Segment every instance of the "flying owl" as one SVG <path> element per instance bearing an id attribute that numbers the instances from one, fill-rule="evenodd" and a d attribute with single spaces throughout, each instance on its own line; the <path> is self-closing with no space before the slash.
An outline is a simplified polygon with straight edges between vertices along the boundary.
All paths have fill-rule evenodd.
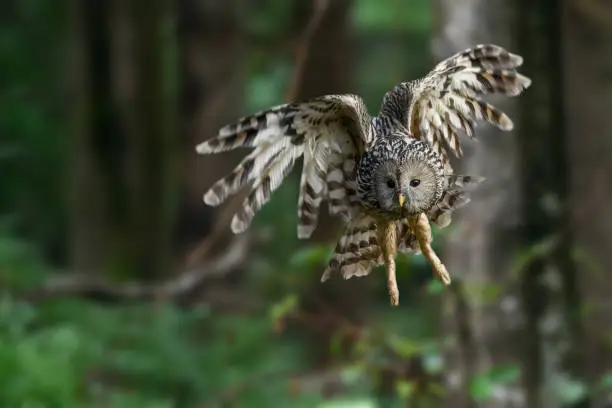
<path id="1" fill-rule="evenodd" d="M 233 218 L 230 227 L 235 234 L 248 229 L 255 214 L 270 198 L 292 169 L 297 159 L 304 156 L 299 190 L 297 235 L 301 239 L 309 238 L 316 228 L 322 203 L 326 200 L 329 213 L 343 218 L 346 225 L 321 280 L 326 281 L 334 271 L 346 278 L 368 275 L 374 266 L 385 264 L 391 304 L 398 304 L 399 294 L 395 280 L 395 257 L 397 252 L 422 253 L 429 259 L 440 279 L 449 283 L 447 272 L 429 245 L 431 238 L 430 221 L 442 229 L 450 223 L 452 212 L 471 200 L 464 187 L 482 181 L 482 177 L 454 174 L 449 159 L 449 151 L 459 158 L 463 154 L 458 134 L 462 132 L 473 138 L 477 122 L 487 122 L 505 131 L 511 131 L 513 124 L 509 116 L 481 99 L 486 94 L 496 93 L 515 97 L 530 86 L 531 80 L 517 72 L 523 58 L 495 45 L 489 44 L 476 46 L 458 53 L 441 62 L 423 78 L 398 84 L 384 96 L 378 116 L 371 117 L 362 99 L 353 94 L 328 95 L 301 102 L 280 105 L 240 119 L 238 123 L 222 127 L 217 136 L 198 145 L 196 149 L 199 154 L 215 154 L 246 146 L 253 149 L 232 172 L 214 184 L 202 198 L 207 205 L 216 206 L 249 184 L 250 192 Z"/>

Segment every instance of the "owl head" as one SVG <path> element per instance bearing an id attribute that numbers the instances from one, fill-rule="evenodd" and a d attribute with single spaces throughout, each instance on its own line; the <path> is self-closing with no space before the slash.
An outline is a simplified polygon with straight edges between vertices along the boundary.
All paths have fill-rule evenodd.
<path id="1" fill-rule="evenodd" d="M 358 189 L 363 201 L 368 205 L 382 211 L 397 214 L 417 214 L 428 210 L 441 199 L 445 186 L 446 178 L 443 172 L 443 165 L 438 155 L 433 152 L 427 143 L 403 137 L 401 138 L 383 138 L 368 152 L 364 155 L 358 170 Z"/>
<path id="2" fill-rule="evenodd" d="M 374 170 L 374 189 L 380 208 L 387 211 L 397 212 L 402 209 L 409 214 L 416 214 L 428 210 L 441 198 L 443 190 L 442 180 L 444 175 L 437 173 L 433 167 L 426 162 L 412 159 L 408 159 L 401 162 L 387 161 Z"/>

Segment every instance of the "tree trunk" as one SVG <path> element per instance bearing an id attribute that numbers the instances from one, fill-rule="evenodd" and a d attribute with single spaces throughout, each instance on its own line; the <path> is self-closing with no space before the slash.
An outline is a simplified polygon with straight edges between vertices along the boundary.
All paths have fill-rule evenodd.
<path id="1" fill-rule="evenodd" d="M 173 142 L 174 110 L 172 66 L 168 57 L 172 45 L 170 26 L 172 12 L 170 0 L 156 0 L 149 3 L 147 13 L 143 13 L 136 1 L 118 1 L 112 2 L 112 38 L 111 60 L 114 104 L 119 120 L 119 127 L 114 135 L 107 135 L 105 170 L 109 176 L 107 185 L 111 210 L 112 232 L 108 239 L 108 258 L 107 263 L 114 274 L 144 279 L 165 277 L 172 270 L 171 245 L 171 229 L 174 220 L 177 178 L 175 174 L 176 146 Z"/>
<path id="2" fill-rule="evenodd" d="M 524 216 L 523 238 L 526 252 L 531 253 L 521 270 L 524 310 L 526 315 L 524 381 L 526 386 L 528 407 L 589 406 L 588 395 L 577 395 L 569 401 L 566 394 L 560 391 L 583 380 L 583 342 L 577 272 L 571 254 L 575 230 L 570 223 L 572 206 L 569 195 L 569 171 L 573 166 L 570 149 L 566 150 L 566 125 L 568 116 L 564 112 L 565 85 L 569 83 L 563 80 L 566 65 L 563 57 L 562 14 L 558 2 L 551 0 L 525 1 L 520 6 L 522 13 L 518 23 L 520 50 L 527 61 L 525 71 L 538 86 L 525 95 L 521 118 L 525 131 L 521 133 L 522 189 Z"/>
<path id="3" fill-rule="evenodd" d="M 603 373 L 611 369 L 612 351 L 606 341 L 612 322 L 610 295 L 612 291 L 612 281 L 605 276 L 612 270 L 612 213 L 609 206 L 612 198 L 612 92 L 610 87 L 612 83 L 612 67 L 610 63 L 612 55 L 612 3 L 604 1 L 575 0 L 563 2 L 564 79 L 564 116 L 567 127 L 567 139 L 565 144 L 570 162 L 570 189 L 569 216 L 575 240 L 574 251 L 577 258 L 577 282 L 583 293 L 585 313 L 585 333 L 584 340 L 589 384 L 597 381 Z"/>
<path id="4" fill-rule="evenodd" d="M 457 26 L 447 24 L 442 31 L 456 42 L 468 40 L 448 52 L 481 42 L 495 42 L 509 47 L 504 38 L 515 19 L 518 42 L 514 49 L 525 58 L 524 73 L 533 79 L 535 85 L 520 98 L 520 106 L 520 124 L 511 135 L 500 135 L 483 145 L 480 153 L 465 160 L 463 171 L 487 176 L 489 187 L 474 195 L 474 200 L 457 219 L 461 225 L 449 241 L 449 264 L 453 272 L 463 276 L 461 287 L 455 291 L 449 310 L 456 311 L 458 317 L 451 319 L 459 329 L 460 358 L 454 357 L 455 369 L 450 371 L 457 379 L 459 399 L 470 402 L 466 380 L 502 361 L 516 361 L 518 343 L 508 339 L 521 338 L 524 344 L 522 369 L 526 393 L 508 388 L 489 401 L 487 406 L 557 407 L 567 402 L 559 391 L 582 377 L 581 346 L 581 327 L 577 312 L 580 304 L 576 283 L 576 272 L 570 256 L 573 230 L 568 223 L 567 161 L 565 147 L 560 15 L 558 4 L 549 0 L 531 1 L 520 2 L 516 16 L 496 2 L 454 2 Z M 515 295 L 505 290 L 492 306 L 474 299 L 474 282 L 480 291 L 484 286 L 498 284 L 500 288 L 513 289 L 515 277 L 521 277 L 522 306 Z M 588 406 L 588 399 L 580 397 L 571 401 L 575 407 Z M 473 31 L 462 29 L 460 24 L 482 27 L 482 36 Z M 480 131 L 481 141 L 493 130 Z M 473 7 L 471 17 L 466 8 L 468 3 Z M 582 60 L 574 56 L 568 59 L 573 62 Z M 509 102 L 504 101 L 502 108 L 506 110 Z M 579 100 L 575 95 L 567 100 Z"/>
<path id="5" fill-rule="evenodd" d="M 195 146 L 204 140 L 216 135 L 219 128 L 225 124 L 234 122 L 242 112 L 243 104 L 242 87 L 246 71 L 244 62 L 246 57 L 243 52 L 244 36 L 239 24 L 235 2 L 215 2 L 200 0 L 178 0 L 178 7 L 179 116 L 180 120 L 179 129 L 181 148 L 181 161 L 180 211 L 175 233 L 179 254 L 188 251 L 206 235 L 215 222 L 218 211 L 223 211 L 228 202 L 218 210 L 205 206 L 202 200 L 203 193 L 219 178 L 232 169 L 236 162 L 235 158 L 244 152 L 228 153 L 203 157 L 195 154 Z M 225 228 L 228 238 L 218 239 L 220 249 L 226 244 L 231 232 L 228 224 Z"/>
<path id="6" fill-rule="evenodd" d="M 75 32 L 73 81 L 75 85 L 73 118 L 75 126 L 74 169 L 71 173 L 73 192 L 71 199 L 73 220 L 72 268 L 81 271 L 150 278 L 163 276 L 171 269 L 170 248 L 170 227 L 172 223 L 174 192 L 172 129 L 171 67 L 168 67 L 169 32 L 171 12 L 169 0 L 156 0 L 148 5 L 147 14 L 136 8 L 136 2 L 102 2 L 91 0 L 73 0 L 73 13 Z"/>
<path id="7" fill-rule="evenodd" d="M 518 354 L 516 349 L 517 323 L 519 316 L 517 295 L 512 289 L 510 270 L 516 252 L 519 223 L 519 191 L 517 161 L 517 125 L 513 133 L 504 134 L 488 125 L 477 128 L 478 144 L 467 143 L 464 157 L 455 167 L 456 172 L 484 176 L 488 180 L 472 194 L 472 202 L 454 216 L 453 224 L 447 240 L 445 260 L 456 283 L 446 296 L 444 304 L 446 328 L 458 342 L 448 357 L 449 406 L 458 407 L 476 406 L 470 395 L 470 381 L 476 375 L 484 373 L 495 364 L 510 361 Z M 512 50 L 513 46 L 509 40 L 512 20 L 506 2 L 502 0 L 438 0 L 437 34 L 434 41 L 434 53 L 437 60 L 445 58 L 460 50 L 482 43 L 495 43 Z M 477 406 L 481 407 L 509 407 L 511 398 L 520 393 L 507 387 L 506 392 Z M 514 103 L 506 98 L 491 98 L 492 102 L 516 120 Z M 500 288 L 506 289 L 492 301 L 485 295 Z"/>
<path id="8" fill-rule="evenodd" d="M 177 196 L 176 149 L 174 126 L 174 85 L 171 81 L 174 65 L 170 63 L 169 52 L 174 43 L 171 36 L 172 9 L 170 0 L 150 0 L 147 4 L 147 12 L 143 12 L 140 2 L 134 0 L 131 10 L 134 24 L 135 66 L 136 73 L 135 94 L 135 113 L 136 124 L 127 149 L 131 149 L 127 174 L 131 195 L 129 199 L 130 219 L 127 225 L 132 232 L 130 245 L 135 254 L 133 260 L 140 276 L 162 278 L 172 271 L 171 233 L 176 209 L 175 203 Z"/>
<path id="9" fill-rule="evenodd" d="M 106 3 L 92 0 L 72 0 L 70 4 L 71 32 L 71 69 L 67 71 L 70 76 L 70 99 L 73 138 L 72 153 L 72 170 L 69 174 L 70 187 L 71 224 L 70 243 L 71 267 L 77 272 L 100 274 L 105 262 L 105 243 L 108 217 L 106 188 L 102 162 L 98 152 L 100 144 L 106 134 L 112 131 L 114 120 L 112 113 L 110 94 L 110 73 L 108 61 L 108 9 Z"/>

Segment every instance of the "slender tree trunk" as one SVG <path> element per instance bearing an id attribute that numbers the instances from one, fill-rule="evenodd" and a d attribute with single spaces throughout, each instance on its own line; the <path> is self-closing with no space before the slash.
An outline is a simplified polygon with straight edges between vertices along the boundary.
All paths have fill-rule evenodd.
<path id="1" fill-rule="evenodd" d="M 113 119 L 109 92 L 110 74 L 108 67 L 108 16 L 106 3 L 89 0 L 72 0 L 70 4 L 71 30 L 71 69 L 67 71 L 70 76 L 71 96 L 73 135 L 72 167 L 69 173 L 71 189 L 70 197 L 71 215 L 71 266 L 75 271 L 87 273 L 100 273 L 105 263 L 105 243 L 108 217 L 106 187 L 102 161 L 98 153 L 103 137 L 113 129 Z"/>
<path id="2" fill-rule="evenodd" d="M 554 0 L 523 1 L 518 27 L 520 50 L 527 61 L 525 71 L 538 86 L 525 95 L 521 113 L 525 131 L 521 132 L 522 183 L 524 222 L 523 235 L 525 251 L 534 254 L 521 269 L 524 306 L 526 318 L 526 341 L 524 379 L 527 392 L 527 407 L 557 407 L 563 403 L 557 390 L 560 384 L 567 386 L 567 381 L 578 381 L 581 375 L 581 329 L 578 317 L 579 303 L 575 271 L 570 255 L 572 233 L 568 221 L 568 165 L 565 148 L 565 123 L 563 111 L 563 74 L 560 6 Z M 574 406 L 585 406 L 586 401 L 578 401 Z"/>
<path id="3" fill-rule="evenodd" d="M 201 241 L 216 221 L 215 215 L 226 208 L 212 209 L 203 204 L 202 195 L 215 181 L 229 171 L 236 163 L 236 156 L 241 156 L 243 152 L 229 153 L 202 157 L 195 154 L 195 146 L 204 140 L 216 135 L 219 128 L 228 123 L 234 122 L 243 111 L 243 88 L 245 72 L 244 37 L 238 21 L 236 1 L 216 2 L 201 0 L 178 0 L 178 25 L 177 29 L 179 76 L 179 129 L 181 148 L 181 171 L 180 216 L 175 232 L 180 252 L 188 250 Z M 218 240 L 222 249 L 231 234 L 228 224 L 226 228 L 228 237 Z"/>
<path id="4" fill-rule="evenodd" d="M 131 219 L 128 225 L 132 233 L 131 246 L 135 253 L 134 260 L 142 276 L 163 277 L 171 271 L 171 233 L 174 220 L 177 178 L 175 169 L 176 161 L 176 149 L 174 126 L 174 85 L 171 81 L 174 75 L 169 52 L 174 43 L 171 37 L 172 8 L 170 0 L 150 0 L 147 4 L 147 9 L 144 13 L 141 2 L 134 1 L 132 5 L 132 13 L 134 24 L 134 34 L 135 56 L 137 79 L 135 88 L 136 94 L 135 117 L 138 125 L 130 136 L 131 160 L 135 161 L 131 172 L 125 175 L 131 180 L 129 206 Z"/>
<path id="5" fill-rule="evenodd" d="M 445 309 L 446 330 L 456 338 L 457 344 L 448 356 L 448 381 L 450 392 L 447 406 L 460 407 L 511 407 L 513 398 L 521 399 L 520 391 L 506 387 L 504 393 L 476 405 L 469 394 L 470 382 L 474 376 L 484 373 L 497 363 L 514 361 L 519 352 L 516 347 L 517 325 L 520 318 L 517 295 L 512 289 L 510 270 L 516 252 L 519 223 L 519 191 L 517 161 L 517 133 L 522 130 L 516 125 L 514 133 L 506 134 L 487 126 L 477 128 L 478 144 L 466 143 L 465 156 L 455 168 L 457 172 L 484 176 L 488 180 L 472 196 L 472 202 L 455 216 L 447 242 L 445 258 L 456 284 L 447 294 Z M 434 53 L 437 60 L 445 58 L 460 50 L 482 43 L 494 43 L 513 49 L 513 44 L 509 41 L 512 17 L 510 5 L 502 0 L 438 0 L 437 34 L 434 41 Z M 491 99 L 494 104 L 516 119 L 516 111 L 511 99 Z M 486 294 L 501 288 L 506 289 L 492 301 Z"/>
<path id="6" fill-rule="evenodd" d="M 588 368 L 588 383 L 594 383 L 605 372 L 611 369 L 612 351 L 606 341 L 612 322 L 610 295 L 612 291 L 612 280 L 607 276 L 612 269 L 612 213 L 609 206 L 612 201 L 612 64 L 612 3 L 604 1 L 575 0 L 563 2 L 563 31 L 564 116 L 567 127 L 566 147 L 570 164 L 570 188 L 569 217 L 575 240 L 573 251 L 576 257 L 578 275 L 577 284 L 582 290 L 584 300 L 585 322 L 584 346 Z"/>
<path id="7" fill-rule="evenodd" d="M 174 221 L 177 177 L 175 168 L 176 162 L 176 145 L 174 141 L 174 129 L 173 67 L 170 63 L 169 52 L 173 43 L 171 35 L 172 8 L 170 0 L 156 0 L 148 4 L 146 13 L 142 12 L 139 1 L 111 1 L 112 42 L 111 55 L 113 101 L 119 123 L 117 131 L 112 135 L 107 135 L 105 170 L 109 176 L 107 186 L 111 211 L 111 234 L 108 239 L 108 258 L 107 263 L 114 274 L 150 279 L 163 277 L 172 270 L 171 229 Z"/>
<path id="8" fill-rule="evenodd" d="M 168 38 L 171 15 L 170 0 L 157 0 L 149 2 L 146 14 L 132 1 L 101 2 L 92 0 L 72 1 L 75 31 L 73 80 L 75 84 L 74 105 L 75 140 L 72 202 L 73 208 L 73 266 L 77 271 L 109 272 L 125 276 L 160 277 L 171 269 L 170 252 L 170 227 L 172 222 L 175 179 L 172 167 L 175 150 L 172 143 L 172 106 L 171 69 L 168 65 L 167 50 L 172 41 Z"/>

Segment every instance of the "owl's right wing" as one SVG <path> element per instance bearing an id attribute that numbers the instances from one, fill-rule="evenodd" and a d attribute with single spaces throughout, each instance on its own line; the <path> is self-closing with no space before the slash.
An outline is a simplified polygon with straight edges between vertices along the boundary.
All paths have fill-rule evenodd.
<path id="1" fill-rule="evenodd" d="M 316 228 L 321 201 L 327 199 L 331 214 L 338 214 L 349 220 L 357 202 L 355 183 L 356 166 L 367 145 L 373 138 L 371 118 L 362 99 L 355 95 L 329 95 L 303 102 L 280 105 L 240 119 L 238 123 L 222 127 L 217 136 L 198 145 L 195 150 L 200 154 L 214 154 L 245 147 L 254 148 L 231 173 L 216 182 L 204 195 L 204 202 L 211 206 L 217 206 L 244 187 L 252 183 L 251 190 L 232 220 L 231 228 L 234 233 L 241 233 L 249 227 L 256 212 L 263 206 L 289 173 L 300 156 L 304 157 L 298 204 L 298 238 L 308 238 Z"/>
<path id="2" fill-rule="evenodd" d="M 447 153 L 447 146 L 458 158 L 463 154 L 457 133 L 462 130 L 470 137 L 474 137 L 474 127 L 479 122 L 487 122 L 505 131 L 513 129 L 512 120 L 504 113 L 481 99 L 485 94 L 500 94 L 506 96 L 517 96 L 530 86 L 531 80 L 517 71 L 523 61 L 522 57 L 511 53 L 499 46 L 491 44 L 485 44 L 461 51 L 441 62 L 421 80 L 415 83 L 411 89 L 412 97 L 408 114 L 408 128 L 414 137 L 428 142 L 443 158 L 446 165 L 450 166 Z"/>

